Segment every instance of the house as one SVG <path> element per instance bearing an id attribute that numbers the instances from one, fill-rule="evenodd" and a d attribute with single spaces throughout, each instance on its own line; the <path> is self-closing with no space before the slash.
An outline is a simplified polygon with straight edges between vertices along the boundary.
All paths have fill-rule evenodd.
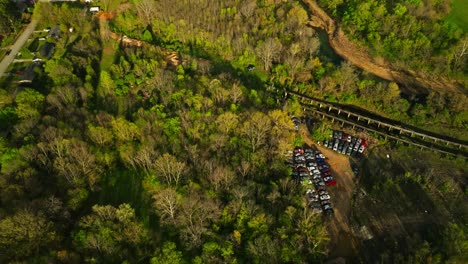
<path id="1" fill-rule="evenodd" d="M 18 82 L 18 83 L 23 84 L 31 84 L 33 81 L 36 75 L 36 73 L 35 68 L 40 64 L 34 63 L 29 64 L 24 70 L 21 75 L 21 79 Z"/>
<path id="2" fill-rule="evenodd" d="M 39 49 L 39 53 L 42 58 L 49 59 L 51 58 L 55 50 L 55 44 L 49 42 L 45 42 Z"/>

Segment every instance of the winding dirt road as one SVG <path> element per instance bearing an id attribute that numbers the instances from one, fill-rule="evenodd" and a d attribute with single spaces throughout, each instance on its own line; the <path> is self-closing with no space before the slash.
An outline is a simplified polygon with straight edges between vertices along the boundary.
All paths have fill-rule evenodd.
<path id="1" fill-rule="evenodd" d="M 308 6 L 311 18 L 309 25 L 323 30 L 327 33 L 330 45 L 338 55 L 349 61 L 359 68 L 386 80 L 395 82 L 403 85 L 405 90 L 412 94 L 426 94 L 431 90 L 443 92 L 452 92 L 468 94 L 468 90 L 459 83 L 454 81 L 432 76 L 428 74 L 407 69 L 403 70 L 398 70 L 390 63 L 381 58 L 377 59 L 372 57 L 367 50 L 357 46 L 356 44 L 350 41 L 341 28 L 338 27 L 333 19 L 313 0 L 302 0 Z"/>

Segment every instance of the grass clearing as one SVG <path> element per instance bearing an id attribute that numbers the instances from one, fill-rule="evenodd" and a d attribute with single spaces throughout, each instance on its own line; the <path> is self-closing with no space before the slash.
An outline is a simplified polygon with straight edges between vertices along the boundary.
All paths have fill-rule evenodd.
<path id="1" fill-rule="evenodd" d="M 100 64 L 101 68 L 101 71 L 107 71 L 114 62 L 115 56 L 115 54 L 117 50 L 116 45 L 118 44 L 110 40 L 104 43 L 103 44 L 103 48 L 101 60 Z"/>
<path id="2" fill-rule="evenodd" d="M 468 32 L 468 17 L 467 13 L 468 7 L 468 1 L 464 0 L 453 0 L 452 3 L 452 8 L 451 12 L 447 18 L 447 20 L 457 25 L 466 32 Z"/>

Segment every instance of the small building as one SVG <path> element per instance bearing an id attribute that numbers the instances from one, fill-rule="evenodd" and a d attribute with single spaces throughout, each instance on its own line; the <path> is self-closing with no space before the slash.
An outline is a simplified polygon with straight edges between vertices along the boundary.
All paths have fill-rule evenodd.
<path id="1" fill-rule="evenodd" d="M 60 26 L 58 25 L 56 25 L 52 27 L 48 33 L 50 37 L 56 39 L 60 38 Z"/>

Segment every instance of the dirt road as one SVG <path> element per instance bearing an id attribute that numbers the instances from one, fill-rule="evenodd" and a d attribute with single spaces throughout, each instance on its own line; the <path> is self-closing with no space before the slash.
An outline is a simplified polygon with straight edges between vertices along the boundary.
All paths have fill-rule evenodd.
<path id="1" fill-rule="evenodd" d="M 11 51 L 9 55 L 6 55 L 2 61 L 0 63 L 0 76 L 4 75 L 9 65 L 12 63 L 16 56 L 18 52 L 21 48 L 26 42 L 35 29 L 38 23 L 38 21 L 33 19 L 18 38 L 14 44 L 10 47 Z"/>
<path id="2" fill-rule="evenodd" d="M 358 242 L 352 232 L 349 219 L 351 211 L 351 201 L 355 185 L 354 182 L 354 176 L 350 164 L 349 157 L 335 152 L 329 149 L 318 145 L 310 139 L 307 129 L 304 128 L 300 130 L 306 144 L 314 146 L 324 154 L 330 166 L 333 175 L 337 181 L 337 185 L 332 187 L 327 188 L 331 196 L 335 211 L 334 215 L 326 218 L 327 225 L 331 240 L 330 243 L 328 259 L 333 259 L 341 257 L 346 258 L 354 257 L 357 254 Z"/>
<path id="3" fill-rule="evenodd" d="M 468 90 L 459 83 L 421 72 L 417 72 L 409 69 L 398 70 L 390 63 L 381 58 L 373 58 L 366 49 L 359 47 L 354 43 L 350 41 L 343 31 L 338 27 L 333 19 L 322 9 L 318 5 L 314 0 L 302 0 L 309 8 L 312 20 L 309 23 L 310 26 L 325 30 L 328 36 L 330 45 L 338 55 L 349 61 L 358 67 L 381 78 L 404 85 L 407 92 L 411 94 L 428 94 L 428 89 L 443 92 L 455 92 L 468 94 Z"/>

